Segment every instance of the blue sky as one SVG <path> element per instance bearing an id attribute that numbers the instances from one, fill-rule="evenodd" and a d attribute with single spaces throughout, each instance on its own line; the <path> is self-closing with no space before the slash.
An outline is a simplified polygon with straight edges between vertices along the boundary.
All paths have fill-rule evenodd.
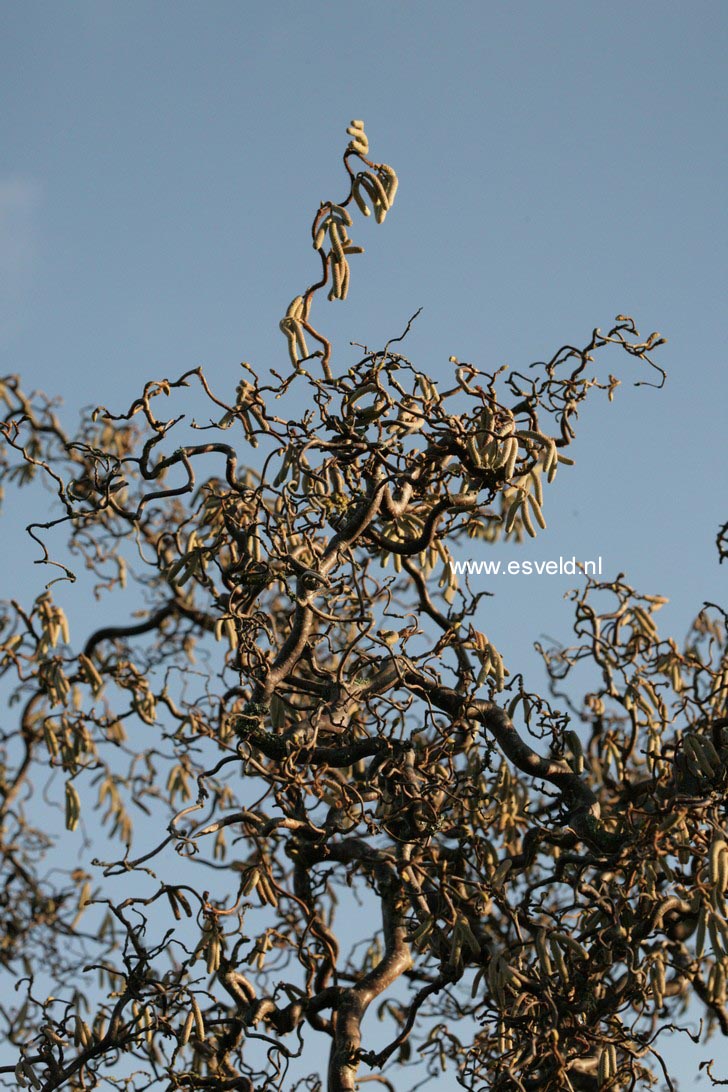
<path id="1" fill-rule="evenodd" d="M 173 377 L 202 363 L 218 391 L 233 390 L 242 358 L 259 368 L 286 367 L 287 354 L 277 324 L 288 302 L 316 273 L 307 227 L 320 200 L 343 196 L 340 158 L 350 117 L 364 118 L 375 159 L 392 163 L 401 178 L 397 204 L 383 226 L 358 223 L 354 234 L 368 252 L 355 263 L 348 302 L 318 305 L 317 318 L 334 339 L 338 367 L 352 363 L 350 340 L 380 346 L 423 307 L 405 350 L 418 365 L 444 378 L 451 353 L 486 368 L 545 359 L 563 342 L 582 344 L 621 311 L 634 315 L 643 334 L 657 329 L 670 339 L 658 357 L 669 375 L 662 392 L 629 385 L 640 376 L 626 359 L 613 362 L 624 382 L 611 406 L 604 401 L 585 412 L 572 471 L 561 471 L 546 503 L 547 532 L 525 549 L 503 551 L 502 557 L 603 556 L 607 574 L 622 572 L 641 590 L 670 596 L 664 624 L 680 636 L 705 598 L 726 602 L 726 565 L 718 567 L 714 539 L 725 499 L 726 346 L 723 307 L 726 280 L 725 151 L 727 11 L 724 3 L 453 3 L 294 3 L 85 0 L 69 3 L 27 1 L 3 6 L 0 71 L 4 107 L 0 126 L 0 371 L 21 373 L 27 385 L 63 395 L 68 419 L 85 402 L 125 408 L 147 378 Z M 544 632 L 566 639 L 571 615 L 562 598 L 573 578 L 504 580 L 479 623 L 512 662 L 538 669 L 529 645 Z M 37 595 L 44 580 L 11 520 L 3 548 L 15 578 L 0 594 Z"/>

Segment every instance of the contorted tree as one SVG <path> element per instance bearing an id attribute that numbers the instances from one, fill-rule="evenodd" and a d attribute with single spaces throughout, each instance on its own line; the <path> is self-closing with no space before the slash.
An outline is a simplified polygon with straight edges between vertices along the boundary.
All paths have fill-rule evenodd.
<path id="1" fill-rule="evenodd" d="M 661 1055 L 662 1039 L 693 1003 L 704 1013 L 703 1031 L 728 1033 L 725 814 L 728 670 L 724 612 L 706 604 L 683 646 L 659 636 L 654 619 L 663 599 L 637 593 L 623 581 L 585 582 L 575 596 L 575 644 L 541 650 L 551 683 L 547 696 L 532 692 L 478 627 L 482 596 L 458 586 L 451 560 L 460 543 L 524 538 L 543 526 L 544 494 L 567 457 L 580 404 L 597 390 L 612 396 L 619 381 L 596 364 L 621 349 L 645 368 L 660 336 L 641 340 L 630 317 L 527 372 L 491 373 L 451 359 L 451 382 L 436 384 L 400 353 L 400 337 L 343 371 L 310 314 L 318 292 L 347 296 L 352 211 L 384 219 L 397 187 L 392 168 L 370 161 L 362 124 L 353 121 L 344 161 L 350 190 L 341 204 L 322 203 L 312 225 L 321 278 L 294 300 L 281 324 L 293 363 L 263 379 L 248 365 L 231 402 L 214 395 L 200 369 L 147 385 L 125 414 L 89 411 L 73 436 L 64 431 L 53 402 L 5 381 L 2 478 L 17 485 L 39 477 L 51 485 L 56 512 L 29 531 L 59 575 L 29 608 L 13 600 L 2 607 L 2 662 L 8 706 L 2 740 L 2 966 L 10 987 L 0 1009 L 7 1043 L 0 1074 L 3 1087 L 250 1090 L 317 1089 L 350 1092 L 366 1079 L 399 1090 L 432 1078 L 473 1090 L 587 1090 L 673 1086 Z M 73 604 L 72 558 L 86 567 L 104 604 L 103 623 L 77 643 L 60 603 Z M 200 388 L 210 423 L 189 425 L 176 408 L 187 387 Z M 384 1021 L 373 1042 L 361 1038 L 368 1010 Z M 54 832 L 57 807 L 65 808 L 67 832 Z"/>

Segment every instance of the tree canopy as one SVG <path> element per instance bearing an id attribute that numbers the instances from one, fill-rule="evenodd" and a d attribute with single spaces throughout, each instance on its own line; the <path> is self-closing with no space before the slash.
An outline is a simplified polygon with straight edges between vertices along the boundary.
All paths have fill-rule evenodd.
<path id="1" fill-rule="evenodd" d="M 436 382 L 403 354 L 407 331 L 343 369 L 312 313 L 319 299 L 345 300 L 359 214 L 384 221 L 398 190 L 395 170 L 372 160 L 362 122 L 353 121 L 343 161 L 348 189 L 340 203 L 322 202 L 311 224 L 320 277 L 293 300 L 280 324 L 290 356 L 265 374 L 247 362 L 231 396 L 215 393 L 199 367 L 174 380 L 150 380 L 124 413 L 91 407 L 69 432 L 53 399 L 4 379 L 0 479 L 12 489 L 42 479 L 51 490 L 53 512 L 27 529 L 52 577 L 35 602 L 1 604 L 0 663 L 6 707 L 0 752 L 2 973 L 3 1087 L 352 1092 L 366 1081 L 399 1091 L 426 1081 L 507 1092 L 674 1087 L 661 1052 L 665 1037 L 699 1008 L 702 1034 L 726 1033 L 728 850 L 725 837 L 728 742 L 726 613 L 704 604 L 684 642 L 660 636 L 655 616 L 665 600 L 615 579 L 582 578 L 575 593 L 572 643 L 540 647 L 548 685 L 539 693 L 483 630 L 484 596 L 458 577 L 452 562 L 469 549 L 536 536 L 545 525 L 549 486 L 567 463 L 584 400 L 616 393 L 619 356 L 639 382 L 660 386 L 665 374 L 651 357 L 665 339 L 641 336 L 628 315 L 523 372 L 450 359 L 450 382 Z M 84 595 L 86 634 L 71 633 L 61 604 Z M 185 396 L 194 397 L 195 421 L 184 414 Z M 717 536 L 724 557 L 728 523 Z"/>

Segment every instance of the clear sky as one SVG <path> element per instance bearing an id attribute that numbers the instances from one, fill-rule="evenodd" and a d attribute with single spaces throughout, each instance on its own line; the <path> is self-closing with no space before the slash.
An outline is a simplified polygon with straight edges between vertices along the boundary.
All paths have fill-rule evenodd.
<path id="1" fill-rule="evenodd" d="M 561 471 L 544 508 L 550 529 L 525 549 L 501 552 L 506 557 L 603 556 L 606 575 L 623 571 L 640 590 L 670 596 L 663 622 L 680 637 L 704 599 L 726 602 L 728 564 L 719 568 L 713 538 L 725 513 L 727 374 L 724 304 L 726 279 L 725 139 L 728 8 L 724 2 L 523 2 L 293 3 L 94 0 L 7 2 L 0 7 L 0 334 L 1 372 L 20 372 L 26 383 L 63 396 L 69 417 L 85 402 L 125 408 L 147 378 L 173 377 L 201 363 L 221 393 L 238 383 L 240 361 L 286 369 L 287 356 L 277 323 L 289 301 L 317 271 L 307 229 L 319 200 L 344 196 L 340 158 L 350 117 L 364 118 L 374 158 L 393 164 L 401 178 L 397 203 L 383 226 L 358 223 L 354 235 L 368 250 L 355 264 L 347 303 L 318 304 L 317 319 L 335 340 L 340 368 L 352 362 L 349 340 L 379 347 L 423 307 L 405 351 L 421 366 L 444 378 L 451 353 L 487 368 L 546 359 L 565 341 L 580 345 L 622 311 L 635 316 L 642 334 L 657 329 L 670 339 L 658 358 L 669 373 L 664 391 L 629 385 L 641 376 L 626 358 L 613 361 L 624 386 L 583 416 L 574 469 Z M 562 597 L 573 578 L 504 580 L 479 623 L 513 663 L 537 665 L 526 650 L 544 632 L 567 639 L 570 616 Z M 14 580 L 0 594 L 37 595 L 45 578 L 8 527 L 3 551 Z"/>

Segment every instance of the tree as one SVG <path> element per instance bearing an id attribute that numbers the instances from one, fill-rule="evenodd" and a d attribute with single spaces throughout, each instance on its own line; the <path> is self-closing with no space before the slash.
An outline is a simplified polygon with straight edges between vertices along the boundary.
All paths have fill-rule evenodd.
<path id="1" fill-rule="evenodd" d="M 292 363 L 264 379 L 246 364 L 232 401 L 214 394 L 199 367 L 172 381 L 148 382 L 126 413 L 86 411 L 75 433 L 66 432 L 53 401 L 5 379 L 1 479 L 16 486 L 41 478 L 53 489 L 55 515 L 28 528 L 56 576 L 31 606 L 4 603 L 0 647 L 8 708 L 2 746 L 2 966 L 9 988 L 0 1011 L 15 1058 L 0 1068 L 3 1087 L 255 1090 L 302 1088 L 349 1092 L 366 1080 L 397 1089 L 446 1073 L 466 1090 L 628 1089 L 670 1080 L 659 1048 L 691 1002 L 704 1010 L 704 1032 L 728 1032 L 726 1007 L 728 847 L 723 837 L 728 749 L 726 613 L 708 603 L 682 645 L 659 636 L 654 617 L 664 599 L 639 594 L 624 581 L 586 579 L 574 595 L 574 642 L 541 649 L 549 681 L 547 694 L 534 693 L 475 624 L 482 596 L 459 584 L 453 563 L 464 544 L 523 539 L 543 526 L 544 494 L 568 456 L 579 408 L 600 390 L 612 398 L 619 381 L 601 367 L 602 356 L 620 352 L 665 378 L 649 355 L 664 339 L 642 338 L 628 316 L 525 373 L 490 373 L 452 358 L 452 383 L 437 385 L 400 352 L 404 334 L 337 375 L 330 342 L 312 323 L 316 297 L 344 300 L 348 285 L 353 210 L 383 221 L 398 187 L 394 170 L 370 160 L 363 125 L 352 121 L 344 162 L 349 190 L 342 202 L 321 204 L 311 228 L 322 275 L 291 304 L 281 324 Z M 71 586 L 75 561 L 104 611 L 81 644 L 70 634 L 59 599 Z M 177 405 L 190 386 L 201 391 L 212 419 L 188 425 Z M 384 1032 L 361 1035 L 366 1012 L 379 1014 Z"/>

